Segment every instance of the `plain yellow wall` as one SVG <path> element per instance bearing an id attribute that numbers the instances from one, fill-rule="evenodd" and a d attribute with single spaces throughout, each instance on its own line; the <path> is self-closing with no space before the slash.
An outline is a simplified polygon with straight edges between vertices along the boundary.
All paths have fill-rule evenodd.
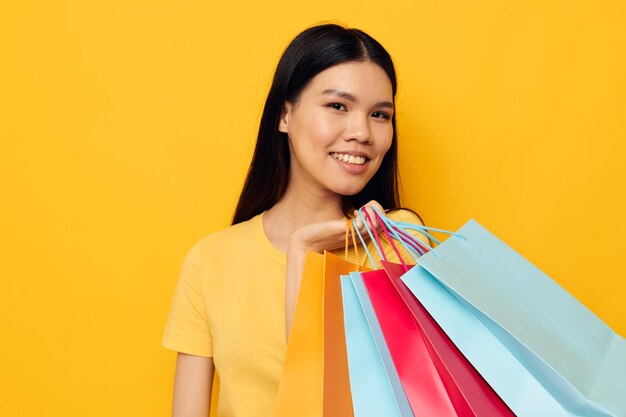
<path id="1" fill-rule="evenodd" d="M 402 175 L 407 205 L 417 209 L 431 225 L 456 229 L 473 216 L 555 279 L 621 334 L 626 334 L 625 214 L 626 140 L 626 6 L 620 1 L 409 1 L 393 3 L 376 1 L 319 2 L 71 1 L 22 0 L 0 5 L 0 235 L 2 241 L 0 271 L 0 415 L 6 417 L 41 416 L 169 416 L 175 354 L 160 347 L 162 333 L 183 255 L 199 237 L 228 225 L 251 155 L 261 108 L 277 58 L 292 37 L 307 26 L 330 20 L 365 29 L 384 44 L 394 57 L 399 75 L 398 109 Z"/>

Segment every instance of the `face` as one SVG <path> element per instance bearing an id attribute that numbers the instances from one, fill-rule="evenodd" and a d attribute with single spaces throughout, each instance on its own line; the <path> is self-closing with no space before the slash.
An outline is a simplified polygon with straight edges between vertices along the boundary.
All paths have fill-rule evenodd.
<path id="1" fill-rule="evenodd" d="M 290 153 L 290 181 L 296 181 L 310 189 L 342 195 L 353 195 L 361 191 L 378 169 L 392 142 L 393 128 L 391 119 L 394 110 L 391 82 L 383 69 L 374 63 L 365 61 L 343 63 L 329 68 L 316 75 L 302 92 L 296 103 L 285 103 L 279 126 L 280 131 L 288 134 Z"/>

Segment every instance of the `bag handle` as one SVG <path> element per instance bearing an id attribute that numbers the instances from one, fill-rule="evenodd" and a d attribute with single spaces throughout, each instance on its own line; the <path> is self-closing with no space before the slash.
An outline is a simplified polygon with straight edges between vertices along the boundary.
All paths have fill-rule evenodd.
<path id="1" fill-rule="evenodd" d="M 371 207 L 374 212 L 379 223 L 384 226 L 385 236 L 389 238 L 391 234 L 396 241 L 400 243 L 415 260 L 427 252 L 432 252 L 441 260 L 441 256 L 434 248 L 418 239 L 414 236 L 407 232 L 407 230 L 412 230 L 419 231 L 438 245 L 442 243 L 429 232 L 435 232 L 442 233 L 457 237 L 467 241 L 466 237 L 459 233 L 437 228 L 411 223 L 392 220 L 374 207 Z M 359 213 L 367 231 L 371 238 L 374 245 L 380 256 L 380 259 L 386 259 L 380 248 L 380 240 L 372 237 L 371 229 L 373 225 L 370 218 L 368 224 L 362 214 L 363 208 L 359 208 Z M 365 244 L 364 247 L 373 266 L 375 264 Z M 389 240 L 393 248 L 392 239 Z M 365 210 L 365 214 L 369 217 L 368 213 Z"/>
<path id="2" fill-rule="evenodd" d="M 442 243 L 432 235 L 429 231 L 442 233 L 457 237 L 467 241 L 466 237 L 459 233 L 446 230 L 407 222 L 395 221 L 383 215 L 374 208 L 373 208 L 381 217 L 383 222 L 384 220 L 394 228 L 402 232 L 406 235 L 411 235 L 406 232 L 406 229 L 419 231 L 429 238 L 430 240 L 435 242 L 438 245 Z M 427 251 L 432 252 L 440 259 L 442 258 L 436 249 L 420 241 L 420 246 L 427 248 Z M 403 240 L 402 244 L 406 247 Z"/>
<path id="3" fill-rule="evenodd" d="M 371 232 L 372 230 L 377 241 L 373 242 L 378 251 L 381 256 L 381 260 L 389 261 L 388 260 L 385 253 L 382 249 L 382 244 L 377 231 L 375 230 L 374 223 L 369 214 L 366 210 L 363 210 L 367 219 L 366 226 Z M 393 249 L 396 253 L 400 260 L 401 256 L 394 244 L 389 238 L 389 234 L 385 227 L 384 223 L 379 223 L 381 227 L 381 232 L 387 239 L 391 244 Z"/>
<path id="4" fill-rule="evenodd" d="M 367 211 L 363 207 L 358 210 L 358 214 L 361 219 L 374 247 L 378 253 L 379 259 L 387 261 L 387 257 L 382 250 L 382 245 L 375 230 L 372 219 Z M 387 240 L 403 265 L 404 270 L 408 270 L 408 267 L 402 256 L 399 252 L 390 234 L 391 233 L 394 237 L 396 241 L 404 243 L 399 235 L 393 228 L 389 232 L 390 226 L 388 226 L 387 217 L 381 216 L 377 209 L 374 213 L 381 226 L 383 235 Z M 364 241 L 358 227 L 356 229 L 362 244 L 372 265 L 376 267 L 377 264 L 374 260 Z M 413 249 L 414 245 L 413 242 L 407 242 L 403 246 L 410 245 L 410 248 L 407 248 L 411 257 L 415 260 L 416 256 L 412 253 L 418 249 Z M 412 236 L 406 233 L 403 233 L 406 235 L 405 239 L 409 240 L 408 236 Z M 356 219 L 354 219 L 352 224 L 356 224 Z"/>
<path id="5" fill-rule="evenodd" d="M 367 256 L 370 261 L 371 264 L 375 269 L 376 265 L 369 250 L 368 249 L 366 244 L 361 233 L 356 225 L 356 218 L 355 218 L 353 219 L 352 220 L 352 228 L 357 231 L 356 232 L 358 236 L 363 248 L 365 251 Z M 366 229 L 369 234 L 369 231 L 366 227 Z M 378 250 L 377 246 L 376 249 Z"/>
<path id="6" fill-rule="evenodd" d="M 353 222 L 350 221 L 350 219 L 346 219 L 345 246 L 345 252 L 344 259 L 349 262 L 349 235 L 351 235 L 354 248 L 355 256 L 355 262 L 354 262 L 357 266 L 357 273 L 360 269 L 358 247 L 355 236 L 355 228 Z"/>
<path id="7" fill-rule="evenodd" d="M 377 211 L 375 213 L 379 222 L 386 225 L 392 235 L 398 242 L 402 243 L 409 252 L 410 255 L 415 259 L 416 256 L 420 256 L 431 250 L 430 246 L 426 245 L 414 236 L 404 231 L 399 229 L 392 224 L 389 219 L 381 215 Z M 385 235 L 390 240 L 389 232 Z"/>
<path id="8" fill-rule="evenodd" d="M 387 261 L 386 255 L 382 249 L 382 245 L 378 234 L 375 229 L 373 221 L 368 212 L 363 207 L 358 210 L 358 213 L 364 225 L 365 229 L 368 233 L 374 246 L 379 254 L 379 259 Z M 388 229 L 384 222 L 379 220 L 383 235 L 391 245 L 398 258 L 402 264 L 404 269 L 408 271 L 408 267 L 403 257 L 400 253 L 389 233 Z M 374 261 L 372 256 L 367 247 L 359 230 L 356 226 L 356 217 L 352 222 L 352 226 L 356 231 L 370 261 L 375 269 L 377 265 Z M 380 217 L 375 213 L 377 219 Z"/>
<path id="9" fill-rule="evenodd" d="M 404 270 L 407 271 L 409 269 L 403 257 L 400 253 L 394 242 L 394 239 L 392 239 L 386 226 L 384 221 L 380 217 L 376 211 L 375 215 L 381 227 L 383 234 L 387 241 L 389 243 L 396 254 L 402 265 Z M 366 215 L 370 223 L 370 226 L 373 227 L 373 223 L 369 215 L 366 210 Z M 387 261 L 385 253 L 383 252 L 385 256 L 384 260 Z M 380 241 L 377 242 L 380 244 Z"/>

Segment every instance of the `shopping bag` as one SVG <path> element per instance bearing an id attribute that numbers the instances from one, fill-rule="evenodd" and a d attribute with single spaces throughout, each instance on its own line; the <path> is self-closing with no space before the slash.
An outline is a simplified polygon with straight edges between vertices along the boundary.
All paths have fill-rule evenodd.
<path id="1" fill-rule="evenodd" d="M 305 416 L 316 417 L 341 417 L 352 416 L 352 410 L 343 321 L 340 275 L 359 269 L 356 265 L 328 252 L 323 255 L 313 252 L 307 252 L 293 320 L 277 397 L 275 417 Z"/>
<path id="2" fill-rule="evenodd" d="M 514 417 L 513 413 L 463 356 L 420 304 L 400 279 L 409 266 L 382 261 L 384 270 L 376 271 L 362 274 L 363 280 L 399 376 L 413 411 L 421 416 L 457 416 L 462 417 L 499 416 Z"/>
<path id="3" fill-rule="evenodd" d="M 346 345 L 347 349 L 350 384 L 355 417 L 414 417 L 412 411 L 402 387 L 388 350 L 382 342 L 384 338 L 378 325 L 371 306 L 368 302 L 366 290 L 360 272 L 353 272 L 341 277 L 342 294 Z"/>
<path id="4" fill-rule="evenodd" d="M 428 248 L 412 235 L 393 229 L 393 224 L 388 230 L 385 220 L 376 213 L 377 218 L 382 230 L 381 236 L 390 244 L 401 265 L 389 263 L 377 235 L 372 233 L 371 217 L 366 213 L 362 219 L 376 249 L 382 259 L 381 264 L 384 270 L 362 274 L 363 282 L 384 336 L 382 343 L 386 343 L 413 411 L 425 416 L 513 416 L 512 412 L 455 347 L 399 278 L 412 266 L 407 264 L 407 259 L 398 249 L 391 237 L 392 233 L 401 244 L 411 247 L 422 255 Z M 373 263 L 371 255 L 365 246 L 366 251 Z M 411 251 L 404 253 L 411 255 Z"/>
<path id="5" fill-rule="evenodd" d="M 349 273 L 360 268 L 355 264 L 347 261 L 329 252 L 325 252 L 324 276 L 323 283 L 324 288 L 323 295 L 323 364 L 324 368 L 323 379 L 323 417 L 331 416 L 344 417 L 353 416 L 353 407 L 350 386 L 343 317 L 343 310 L 341 292 L 341 275 Z"/>
<path id="6" fill-rule="evenodd" d="M 382 229 L 382 236 L 391 246 L 402 265 L 393 264 L 387 261 L 386 251 L 381 248 L 377 233 L 372 234 L 371 219 L 367 213 L 363 221 L 377 251 L 383 259 L 381 263 L 384 270 L 362 274 L 364 284 L 384 336 L 384 342 L 388 348 L 409 401 L 414 411 L 425 416 L 464 416 L 473 417 L 482 415 L 497 416 L 513 416 L 511 411 L 460 353 L 406 287 L 400 280 L 401 275 L 411 267 L 393 242 L 390 233 L 398 238 L 398 242 L 411 247 L 421 254 L 428 248 L 414 236 L 386 227 L 385 219 L 375 214 Z"/>
<path id="7" fill-rule="evenodd" d="M 307 252 L 299 291 L 286 352 L 284 364 L 278 390 L 275 417 L 289 417 L 299 415 L 310 417 L 321 417 L 323 412 L 322 391 L 323 376 L 322 357 L 322 296 L 323 292 L 322 281 L 324 261 L 323 255 L 311 252 Z"/>
<path id="8" fill-rule="evenodd" d="M 361 293 L 359 299 L 365 314 L 375 317 L 380 327 L 381 337 L 375 340 L 379 349 L 388 349 L 392 364 L 405 393 L 412 410 L 418 415 L 426 417 L 455 417 L 459 415 L 474 417 L 463 410 L 458 414 L 445 387 L 421 334 L 420 329 L 401 299 L 391 284 L 384 269 L 361 274 L 362 285 L 367 289 L 366 293 Z M 364 302 L 367 297 L 369 302 Z"/>
<path id="9" fill-rule="evenodd" d="M 626 416 L 626 342 L 582 304 L 537 268 L 472 219 L 434 250 L 418 258 L 418 264 L 403 276 L 403 281 L 465 356 L 506 403 L 517 416 Z M 396 223 L 399 228 L 416 226 Z"/>

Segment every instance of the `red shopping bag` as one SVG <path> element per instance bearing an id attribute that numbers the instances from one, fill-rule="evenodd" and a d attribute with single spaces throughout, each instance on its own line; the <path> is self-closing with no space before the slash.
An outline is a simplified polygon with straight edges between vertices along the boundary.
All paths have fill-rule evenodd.
<path id="1" fill-rule="evenodd" d="M 400 279 L 407 269 L 411 267 L 382 261 L 383 270 L 363 274 L 363 279 L 393 360 L 410 403 L 413 410 L 421 416 L 497 417 L 501 416 L 514 417 L 513 413 L 459 351 Z"/>

